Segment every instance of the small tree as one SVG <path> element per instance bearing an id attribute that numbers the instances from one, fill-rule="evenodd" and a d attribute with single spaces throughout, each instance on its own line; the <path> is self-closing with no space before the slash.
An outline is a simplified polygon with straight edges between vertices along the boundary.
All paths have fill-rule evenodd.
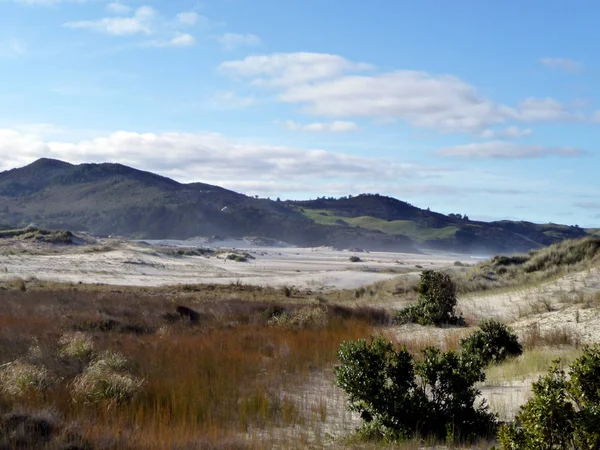
<path id="1" fill-rule="evenodd" d="M 572 448 L 573 423 L 574 409 L 567 397 L 567 380 L 564 371 L 554 366 L 549 373 L 532 384 L 533 397 L 522 407 L 516 418 L 516 422 L 520 423 L 522 427 L 517 427 L 516 424 L 502 426 L 498 433 L 498 438 L 503 450 L 566 450 Z"/>
<path id="2" fill-rule="evenodd" d="M 456 287 L 449 275 L 443 273 L 431 270 L 424 270 L 421 274 L 421 278 L 418 290 L 419 298 L 417 303 L 401 310 L 398 314 L 398 321 L 405 323 L 418 323 L 422 325 L 440 325 L 444 324 L 459 325 L 464 325 L 464 318 L 455 316 L 455 308 L 457 303 L 456 296 Z"/>
<path id="3" fill-rule="evenodd" d="M 460 344 L 464 351 L 472 355 L 481 359 L 484 364 L 496 363 L 504 360 L 509 357 L 518 356 L 523 353 L 522 346 L 513 330 L 497 320 L 490 319 L 483 321 L 480 325 L 480 329 L 469 336 L 461 340 Z"/>
<path id="4" fill-rule="evenodd" d="M 502 450 L 571 450 L 596 449 L 600 448 L 600 344 L 584 347 L 582 354 L 569 368 L 569 379 L 564 370 L 558 368 L 556 364 L 552 367 L 547 375 L 543 376 L 532 385 L 533 397 L 522 407 L 515 420 L 522 425 L 519 429 L 515 424 L 502 426 L 497 434 Z"/>
<path id="5" fill-rule="evenodd" d="M 442 352 L 438 349 L 430 347 L 423 350 L 421 359 L 415 361 L 406 349 L 396 350 L 390 342 L 372 338 L 370 343 L 363 339 L 355 342 L 344 342 L 341 346 L 338 355 L 341 364 L 335 367 L 336 384 L 348 394 L 349 409 L 359 413 L 365 422 L 364 429 L 386 440 L 396 440 L 411 437 L 418 434 L 444 438 L 449 435 L 466 439 L 491 433 L 495 427 L 495 416 L 491 414 L 485 404 L 475 405 L 476 397 L 481 393 L 475 387 L 475 383 L 485 380 L 482 363 L 470 355 L 453 352 Z"/>

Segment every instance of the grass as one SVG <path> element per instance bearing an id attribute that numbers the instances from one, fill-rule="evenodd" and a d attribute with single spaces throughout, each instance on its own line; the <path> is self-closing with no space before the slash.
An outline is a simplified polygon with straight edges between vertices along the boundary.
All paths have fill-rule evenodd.
<path id="1" fill-rule="evenodd" d="M 454 268 L 454 277 L 460 294 L 509 287 L 534 285 L 566 274 L 575 271 L 588 269 L 598 264 L 600 260 L 600 237 L 588 237 L 583 239 L 571 240 L 566 240 L 541 249 L 531 251 L 527 254 L 511 256 L 498 256 L 468 269 Z"/>
<path id="2" fill-rule="evenodd" d="M 390 317 L 385 311 L 366 307 L 349 307 L 316 300 L 297 300 L 295 291 L 282 303 L 235 299 L 236 294 L 248 298 L 256 289 L 241 285 L 229 287 L 228 294 L 215 301 L 201 299 L 211 289 L 205 286 L 194 292 L 195 301 L 186 302 L 201 315 L 198 324 L 183 321 L 169 322 L 163 318 L 166 312 L 174 311 L 176 305 L 159 291 L 109 291 L 87 286 L 60 289 L 36 288 L 23 292 L 17 289 L 0 291 L 3 307 L 0 313 L 0 359 L 2 387 L 16 395 L 5 395 L 0 403 L 0 418 L 12 411 L 54 411 L 61 424 L 77 422 L 81 439 L 116 449 L 211 448 L 263 448 L 279 438 L 280 428 L 300 427 L 306 432 L 305 443 L 330 413 L 327 405 L 315 406 L 298 402 L 287 394 L 316 374 L 326 373 L 337 358 L 337 349 L 342 341 L 368 337 L 376 327 L 389 323 Z M 75 324 L 95 322 L 111 317 L 121 323 L 141 323 L 156 332 L 124 333 L 114 328 L 88 328 L 84 331 L 72 332 Z M 53 380 L 52 389 L 46 389 L 47 380 Z M 306 446 L 283 445 L 292 449 Z"/>
<path id="3" fill-rule="evenodd" d="M 501 386 L 511 382 L 529 380 L 545 373 L 553 362 L 560 359 L 560 367 L 566 367 L 576 359 L 580 353 L 579 349 L 567 348 L 558 348 L 543 347 L 527 350 L 520 356 L 489 367 L 486 372 L 486 385 L 497 386 Z"/>
<path id="4" fill-rule="evenodd" d="M 420 227 L 416 222 L 408 220 L 400 220 L 388 221 L 368 216 L 352 217 L 354 218 L 338 216 L 329 210 L 309 209 L 304 208 L 302 214 L 316 223 L 323 225 L 343 225 L 381 231 L 388 234 L 404 235 L 414 239 L 420 242 L 430 240 L 448 238 L 454 236 L 458 228 L 453 226 L 441 228 L 428 228 Z"/>
<path id="5" fill-rule="evenodd" d="M 0 239 L 10 239 L 29 240 L 57 244 L 72 244 L 74 235 L 70 231 L 64 230 L 48 230 L 35 227 L 28 227 L 19 229 L 0 230 Z"/>
<path id="6" fill-rule="evenodd" d="M 415 300 L 419 278 L 414 273 L 355 289 L 320 292 L 289 287 L 271 288 L 234 283 L 230 285 L 196 284 L 150 288 L 60 284 L 29 279 L 24 283 L 0 282 L 0 390 L 0 446 L 4 445 L 9 418 L 19 414 L 20 420 L 35 422 L 44 411 L 52 411 L 52 431 L 48 448 L 58 448 L 67 438 L 108 449 L 216 448 L 321 448 L 326 445 L 354 448 L 382 448 L 380 444 L 336 437 L 355 422 L 342 422 L 343 401 L 333 402 L 331 366 L 336 363 L 339 343 L 381 333 L 417 355 L 424 346 L 433 345 L 456 350 L 470 328 L 438 330 L 436 335 L 413 325 L 391 329 L 393 312 L 371 305 L 393 303 L 397 307 Z M 597 245 L 588 239 L 528 254 L 520 258 L 496 259 L 474 267 L 452 266 L 462 283 L 484 283 L 486 288 L 531 283 L 597 263 Z M 507 386 L 513 381 L 527 381 L 545 372 L 554 359 L 561 357 L 565 366 L 579 356 L 580 336 L 565 325 L 546 331 L 534 326 L 522 332 L 525 354 L 487 369 L 487 387 Z M 415 449 L 441 444 L 414 440 L 393 448 Z M 533 303 L 527 314 L 541 314 L 554 307 L 541 301 Z M 572 303 L 596 305 L 597 293 L 579 298 L 573 294 Z M 177 309 L 183 306 L 197 312 L 197 320 L 182 320 Z M 44 448 L 41 438 L 28 448 Z M 308 393 L 321 383 L 329 389 Z M 491 443 L 482 441 L 476 448 L 490 448 Z M 476 278 L 483 274 L 493 279 Z M 68 428 L 76 422 L 77 430 Z"/>

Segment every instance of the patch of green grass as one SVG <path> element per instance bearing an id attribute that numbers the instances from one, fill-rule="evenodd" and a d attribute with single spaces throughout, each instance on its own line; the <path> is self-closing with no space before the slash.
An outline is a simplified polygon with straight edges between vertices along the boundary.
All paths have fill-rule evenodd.
<path id="1" fill-rule="evenodd" d="M 371 230 L 377 230 L 388 234 L 401 235 L 407 236 L 418 241 L 423 241 L 448 238 L 454 236 L 458 228 L 454 226 L 450 226 L 442 228 L 424 228 L 419 226 L 416 222 L 408 220 L 400 220 L 388 221 L 370 216 L 350 217 L 337 216 L 333 211 L 317 209 L 304 209 L 303 214 L 308 218 L 321 225 L 341 225 L 346 224 L 353 227 L 359 227 Z"/>
<path id="2" fill-rule="evenodd" d="M 561 359 L 560 367 L 566 367 L 578 357 L 580 353 L 580 349 L 568 348 L 551 348 L 545 347 L 525 351 L 522 355 L 516 358 L 509 359 L 502 363 L 489 366 L 486 372 L 486 385 L 498 385 L 512 381 L 523 381 L 546 372 L 552 363 L 556 360 Z"/>

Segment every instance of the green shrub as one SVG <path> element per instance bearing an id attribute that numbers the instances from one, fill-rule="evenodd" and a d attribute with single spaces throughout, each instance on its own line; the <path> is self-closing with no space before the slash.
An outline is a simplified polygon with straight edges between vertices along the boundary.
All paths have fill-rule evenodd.
<path id="1" fill-rule="evenodd" d="M 357 262 L 361 262 L 361 258 L 357 256 L 353 256 L 355 255 L 349 257 L 350 262 L 356 263 Z"/>
<path id="2" fill-rule="evenodd" d="M 480 358 L 485 365 L 502 361 L 509 357 L 520 356 L 523 352 L 522 345 L 519 343 L 518 338 L 512 329 L 496 320 L 491 319 L 481 322 L 480 329 L 469 336 L 461 340 L 460 344 L 464 351 L 476 357 Z"/>
<path id="3" fill-rule="evenodd" d="M 551 369 L 549 373 L 532 384 L 533 397 L 521 408 L 515 420 L 521 424 L 521 428 L 514 424 L 501 426 L 498 433 L 498 440 L 504 450 L 541 450 L 568 449 L 572 448 L 573 423 L 574 411 L 573 406 L 567 399 L 567 380 L 564 371 L 555 366 Z"/>
<path id="4" fill-rule="evenodd" d="M 503 450 L 553 450 L 600 449 L 600 344 L 584 347 L 582 355 L 569 367 L 569 376 L 555 364 L 549 372 L 532 385 L 533 396 L 520 410 L 514 423 L 500 427 L 498 434 L 498 440 Z"/>
<path id="5" fill-rule="evenodd" d="M 466 325 L 462 316 L 456 316 L 455 309 L 457 303 L 456 296 L 456 286 L 450 277 L 446 274 L 431 270 L 426 270 L 421 273 L 421 277 L 418 292 L 419 298 L 416 304 L 410 305 L 399 312 L 397 318 L 400 323 L 417 323 L 423 325 L 435 325 L 439 326 L 444 324 L 453 325 Z"/>
<path id="6" fill-rule="evenodd" d="M 348 394 L 349 409 L 360 414 L 365 423 L 363 429 L 366 435 L 390 441 L 401 440 L 419 435 L 435 437 L 441 439 L 448 437 L 449 430 L 452 436 L 464 439 L 487 435 L 495 429 L 495 418 L 484 403 L 475 407 L 475 401 L 479 393 L 474 383 L 484 381 L 485 376 L 481 362 L 467 354 L 460 354 L 452 351 L 444 352 L 432 347 L 424 349 L 422 359 L 415 361 L 407 349 L 396 350 L 391 343 L 379 338 L 368 341 L 363 339 L 353 342 L 343 342 L 338 353 L 340 363 L 334 370 L 337 385 Z"/>

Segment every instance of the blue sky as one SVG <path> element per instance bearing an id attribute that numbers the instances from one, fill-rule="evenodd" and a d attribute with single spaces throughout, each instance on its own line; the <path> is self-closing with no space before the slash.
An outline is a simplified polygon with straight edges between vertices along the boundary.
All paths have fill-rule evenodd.
<path id="1" fill-rule="evenodd" d="M 600 92 L 595 85 L 600 71 L 598 55 L 600 5 L 591 1 L 566 1 L 392 0 L 208 0 L 204 1 L 0 0 L 0 170 L 21 166 L 43 156 L 74 162 L 119 162 L 170 176 L 182 182 L 199 181 L 218 184 L 243 193 L 285 198 L 308 198 L 378 192 L 445 213 L 458 212 L 486 220 L 507 218 L 600 227 L 600 184 L 597 143 L 600 139 Z"/>

